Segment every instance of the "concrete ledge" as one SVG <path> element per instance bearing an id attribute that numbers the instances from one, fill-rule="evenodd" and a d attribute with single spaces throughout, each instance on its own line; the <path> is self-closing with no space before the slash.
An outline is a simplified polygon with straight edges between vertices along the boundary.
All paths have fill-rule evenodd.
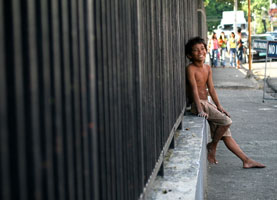
<path id="1" fill-rule="evenodd" d="M 145 199 L 154 200 L 185 200 L 204 199 L 205 191 L 207 166 L 206 151 L 208 126 L 206 120 L 192 115 L 184 115 L 182 130 L 178 130 L 175 135 L 176 145 L 175 149 L 169 150 L 164 161 L 164 177 L 159 176 L 156 178 L 152 188 L 148 192 Z"/>

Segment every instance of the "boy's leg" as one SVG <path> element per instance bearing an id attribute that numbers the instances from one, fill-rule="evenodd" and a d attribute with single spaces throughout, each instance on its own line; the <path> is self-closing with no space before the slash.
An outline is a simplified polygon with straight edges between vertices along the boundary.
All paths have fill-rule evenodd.
<path id="1" fill-rule="evenodd" d="M 263 168 L 266 166 L 247 157 L 247 156 L 241 149 L 234 139 L 230 136 L 225 136 L 222 138 L 227 148 L 232 152 L 238 157 L 242 160 L 243 164 L 243 168 Z"/>
<path id="2" fill-rule="evenodd" d="M 232 133 L 228 130 L 231 124 L 232 124 L 232 120 L 227 116 L 223 113 L 219 111 L 215 105 L 207 101 L 203 102 L 202 100 L 201 104 L 203 108 L 204 111 L 208 114 L 208 118 L 207 119 L 209 123 L 211 131 L 212 142 L 211 140 L 211 142 L 207 144 L 208 154 L 208 161 L 211 163 L 217 163 L 216 158 L 215 159 L 217 145 L 220 139 L 222 139 L 223 135 L 227 136 Z"/>
<path id="3" fill-rule="evenodd" d="M 208 154 L 208 161 L 213 164 L 217 164 L 218 163 L 216 159 L 216 151 L 217 145 L 220 140 L 226 132 L 230 126 L 231 125 L 226 125 L 228 126 L 217 126 L 216 130 L 215 131 L 211 142 L 207 144 Z"/>

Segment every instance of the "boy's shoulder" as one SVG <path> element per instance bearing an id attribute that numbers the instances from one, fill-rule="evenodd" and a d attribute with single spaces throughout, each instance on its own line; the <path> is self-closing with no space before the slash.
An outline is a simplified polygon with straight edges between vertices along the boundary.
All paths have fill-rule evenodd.
<path id="1" fill-rule="evenodd" d="M 195 65 L 192 63 L 190 63 L 187 67 L 188 70 L 192 70 L 195 71 L 199 70 L 204 69 L 210 70 L 211 69 L 210 65 L 204 63 L 202 67 L 199 67 Z"/>

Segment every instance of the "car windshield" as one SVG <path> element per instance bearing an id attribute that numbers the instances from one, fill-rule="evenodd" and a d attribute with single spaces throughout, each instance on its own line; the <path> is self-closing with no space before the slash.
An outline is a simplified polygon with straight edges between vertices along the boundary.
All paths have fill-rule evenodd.
<path id="1" fill-rule="evenodd" d="M 277 32 L 269 32 L 267 33 L 273 36 L 277 36 Z"/>
<path id="2" fill-rule="evenodd" d="M 274 40 L 274 38 L 270 35 L 264 35 L 260 36 L 251 36 L 251 40 L 253 41 L 254 40 Z"/>
<path id="3" fill-rule="evenodd" d="M 233 24 L 225 24 L 223 27 L 224 30 L 233 30 Z"/>

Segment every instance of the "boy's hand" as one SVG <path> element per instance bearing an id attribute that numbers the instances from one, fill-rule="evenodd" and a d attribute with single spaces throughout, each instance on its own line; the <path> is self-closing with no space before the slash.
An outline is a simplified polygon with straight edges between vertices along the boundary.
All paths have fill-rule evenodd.
<path id="1" fill-rule="evenodd" d="M 198 117 L 203 117 L 207 119 L 208 118 L 208 114 L 203 111 L 202 111 L 198 113 Z"/>
<path id="2" fill-rule="evenodd" d="M 229 117 L 230 117 L 229 113 L 228 112 L 224 110 L 222 106 L 216 108 L 221 112 L 225 114 Z"/>

